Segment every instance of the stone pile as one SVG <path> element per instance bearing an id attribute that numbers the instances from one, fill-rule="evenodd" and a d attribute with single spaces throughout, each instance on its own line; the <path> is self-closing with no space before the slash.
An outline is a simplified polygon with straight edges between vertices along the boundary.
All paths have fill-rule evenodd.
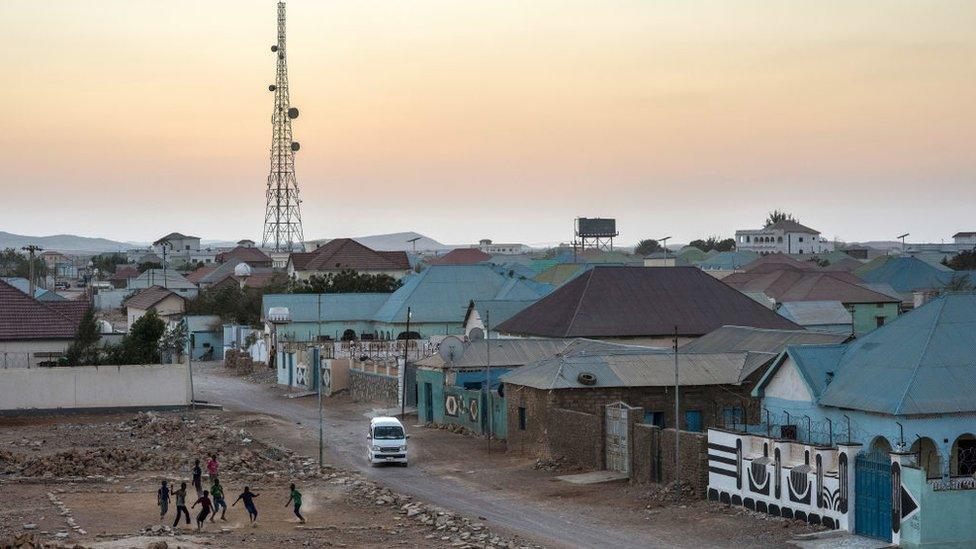
<path id="1" fill-rule="evenodd" d="M 72 545 L 66 545 L 58 543 L 53 543 L 45 542 L 36 534 L 32 532 L 23 532 L 14 535 L 9 538 L 0 539 L 0 548 L 7 549 L 86 549 L 85 546 L 76 544 Z"/>
<path id="2" fill-rule="evenodd" d="M 165 469 L 177 466 L 180 462 L 176 457 L 156 454 L 129 447 L 113 447 L 84 450 L 72 449 L 48 455 L 26 458 L 20 468 L 20 475 L 34 477 L 40 476 L 49 477 L 73 477 L 97 474 L 109 474 L 127 471 L 150 469 Z"/>
<path id="3" fill-rule="evenodd" d="M 504 537 L 492 533 L 483 523 L 475 521 L 456 513 L 440 507 L 416 501 L 411 497 L 393 491 L 355 474 L 333 472 L 326 476 L 331 482 L 350 485 L 352 494 L 366 504 L 390 507 L 407 519 L 424 525 L 432 531 L 425 539 L 450 542 L 452 546 L 462 549 L 488 548 L 532 549 L 540 547 L 520 539 Z"/>

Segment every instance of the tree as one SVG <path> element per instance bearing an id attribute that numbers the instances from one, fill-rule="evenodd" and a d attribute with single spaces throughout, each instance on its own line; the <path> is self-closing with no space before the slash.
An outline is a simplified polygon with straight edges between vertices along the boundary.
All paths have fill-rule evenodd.
<path id="1" fill-rule="evenodd" d="M 125 336 L 119 345 L 107 348 L 107 361 L 112 364 L 151 364 L 160 362 L 160 340 L 166 329 L 165 323 L 158 315 L 154 309 L 150 310 L 132 324 L 129 334 Z"/>
<path id="2" fill-rule="evenodd" d="M 183 322 L 177 322 L 169 326 L 165 331 L 160 339 L 160 349 L 169 353 L 174 356 L 179 360 L 186 348 L 188 337 L 187 323 Z"/>
<path id="3" fill-rule="evenodd" d="M 637 255 L 642 256 L 646 256 L 664 249 L 657 240 L 651 239 L 643 239 L 637 243 L 634 252 Z"/>
<path id="4" fill-rule="evenodd" d="M 794 218 L 792 214 L 785 211 L 775 209 L 768 213 L 765 224 L 766 228 L 767 227 L 781 221 L 791 221 L 798 222 L 798 219 Z"/>
<path id="5" fill-rule="evenodd" d="M 115 273 L 118 265 L 128 263 L 125 254 L 114 252 L 112 253 L 104 253 L 94 256 L 91 260 L 94 268 L 97 268 L 102 273 Z"/>
<path id="6" fill-rule="evenodd" d="M 371 274 L 359 273 L 354 270 L 345 269 L 337 273 L 327 273 L 323 275 L 311 275 L 307 281 L 296 281 L 291 289 L 291 293 L 391 293 L 400 287 L 402 283 L 389 275 L 383 274 Z"/>
<path id="7" fill-rule="evenodd" d="M 963 270 L 976 270 L 976 251 L 970 250 L 960 252 L 947 261 L 943 259 L 942 264 L 954 270 L 960 271 Z"/>
<path id="8" fill-rule="evenodd" d="M 949 279 L 940 287 L 941 293 L 956 292 L 970 292 L 974 290 L 974 286 L 970 278 L 966 274 L 960 273 L 953 273 Z"/>
<path id="9" fill-rule="evenodd" d="M 13 248 L 6 248 L 0 254 L 0 275 L 24 278 L 29 278 L 30 274 L 30 267 L 31 263 L 28 255 L 24 254 Z M 47 265 L 41 258 L 35 256 L 34 263 L 34 273 L 35 279 L 42 279 L 47 276 L 48 272 Z"/>
<path id="10" fill-rule="evenodd" d="M 70 366 L 95 365 L 99 364 L 99 348 L 100 334 L 93 309 L 88 307 L 76 331 L 74 341 L 66 352 L 65 362 Z"/>
<path id="11" fill-rule="evenodd" d="M 719 240 L 719 237 L 715 236 L 711 236 L 704 240 L 698 239 L 689 243 L 689 245 L 697 248 L 704 252 L 715 250 L 720 252 L 731 251 L 735 250 L 735 243 L 734 239 L 730 238 Z"/>
<path id="12" fill-rule="evenodd" d="M 151 261 L 146 261 L 138 264 L 137 268 L 141 274 L 151 269 L 162 269 L 163 265 L 159 262 Z"/>

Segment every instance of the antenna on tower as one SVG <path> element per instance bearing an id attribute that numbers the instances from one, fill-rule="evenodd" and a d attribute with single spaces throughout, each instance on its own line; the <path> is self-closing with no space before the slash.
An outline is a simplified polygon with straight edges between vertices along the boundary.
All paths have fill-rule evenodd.
<path id="1" fill-rule="evenodd" d="M 300 209 L 299 189 L 295 175 L 294 158 L 301 145 L 293 140 L 291 120 L 299 118 L 299 109 L 290 106 L 286 51 L 286 22 L 285 1 L 279 1 L 277 8 L 277 44 L 271 46 L 271 51 L 276 54 L 276 81 L 267 88 L 274 93 L 274 107 L 272 119 L 273 135 L 270 151 L 270 172 L 267 180 L 266 207 L 262 247 L 269 247 L 274 251 L 305 251 Z"/>

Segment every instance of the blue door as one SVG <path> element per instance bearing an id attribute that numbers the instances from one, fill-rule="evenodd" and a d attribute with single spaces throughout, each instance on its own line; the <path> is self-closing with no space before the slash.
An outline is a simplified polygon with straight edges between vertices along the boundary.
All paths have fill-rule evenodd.
<path id="1" fill-rule="evenodd" d="M 693 432 L 702 432 L 702 423 L 701 412 L 698 410 L 688 410 L 684 412 L 685 424 L 685 430 Z"/>
<path id="2" fill-rule="evenodd" d="M 425 416 L 424 420 L 427 422 L 433 422 L 433 412 L 432 408 L 433 404 L 432 389 L 431 383 L 424 383 L 424 406 Z"/>
<path id="3" fill-rule="evenodd" d="M 862 535 L 886 541 L 891 541 L 892 533 L 892 497 L 891 462 L 887 452 L 875 452 L 869 454 L 861 453 L 856 457 L 855 484 L 855 532 Z"/>

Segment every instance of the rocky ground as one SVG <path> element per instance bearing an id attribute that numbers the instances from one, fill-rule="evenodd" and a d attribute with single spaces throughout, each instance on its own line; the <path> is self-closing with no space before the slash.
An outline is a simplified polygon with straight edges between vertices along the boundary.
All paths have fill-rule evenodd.
<path id="1" fill-rule="evenodd" d="M 276 443 L 260 440 L 249 428 L 277 423 L 267 416 L 238 414 L 211 410 L 199 412 L 45 416 L 0 419 L 0 547 L 241 547 L 278 547 L 282 546 L 339 547 L 421 546 L 434 547 L 528 547 L 527 542 L 492 532 L 485 524 L 379 486 L 357 473 L 326 466 L 321 472 L 314 461 Z M 189 480 L 193 460 L 217 452 L 221 462 L 221 476 L 230 504 L 245 484 L 258 494 L 259 521 L 254 529 L 248 526 L 246 514 L 239 506 L 228 511 L 227 521 L 208 522 L 200 532 L 184 524 L 173 529 L 174 508 L 160 521 L 154 493 L 163 478 L 175 483 Z M 303 511 L 309 523 L 301 526 L 285 505 L 290 481 L 298 484 L 304 495 Z"/>

